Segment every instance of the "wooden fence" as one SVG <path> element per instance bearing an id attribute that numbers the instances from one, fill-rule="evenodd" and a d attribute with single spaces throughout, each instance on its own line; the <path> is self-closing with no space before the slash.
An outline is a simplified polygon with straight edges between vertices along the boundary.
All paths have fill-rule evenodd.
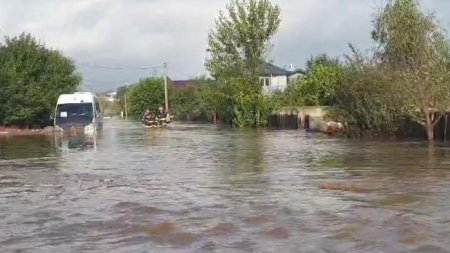
<path id="1" fill-rule="evenodd" d="M 300 126 L 299 118 L 298 115 L 294 114 L 275 114 L 270 116 L 268 120 L 268 124 L 269 128 L 278 129 L 298 129 Z"/>

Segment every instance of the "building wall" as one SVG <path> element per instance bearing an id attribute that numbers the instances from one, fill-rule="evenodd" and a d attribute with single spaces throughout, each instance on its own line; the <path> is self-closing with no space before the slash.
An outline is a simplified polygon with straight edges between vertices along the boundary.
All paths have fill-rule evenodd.
<path id="1" fill-rule="evenodd" d="M 287 86 L 287 76 L 272 76 L 272 81 L 271 85 L 275 87 L 280 87 L 284 90 Z"/>
<path id="2" fill-rule="evenodd" d="M 286 89 L 288 80 L 287 76 L 271 76 L 270 79 L 270 85 L 266 86 L 267 85 L 263 86 L 263 90 L 266 92 L 283 91 Z"/>
<path id="3" fill-rule="evenodd" d="M 288 83 L 292 83 L 296 81 L 299 77 L 303 76 L 304 75 L 300 73 L 296 73 L 294 74 L 289 76 L 288 81 Z"/>
<path id="4" fill-rule="evenodd" d="M 112 102 L 118 101 L 118 99 L 114 96 L 106 95 L 108 96 L 102 96 L 101 98 L 105 100 L 105 101 Z"/>
<path id="5" fill-rule="evenodd" d="M 324 106 L 306 106 L 304 107 L 287 107 L 283 108 L 276 114 L 283 115 L 296 115 L 300 121 L 300 127 L 302 128 L 306 126 L 302 125 L 306 122 L 306 118 L 308 118 L 308 129 L 314 131 L 326 132 L 328 127 L 327 123 L 329 122 L 325 118 L 330 107 Z"/>

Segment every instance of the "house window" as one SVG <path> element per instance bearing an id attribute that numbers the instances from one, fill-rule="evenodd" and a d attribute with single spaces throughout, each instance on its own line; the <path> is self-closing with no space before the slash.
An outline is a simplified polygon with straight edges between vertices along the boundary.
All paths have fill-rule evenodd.
<path id="1" fill-rule="evenodd" d="M 260 85 L 263 86 L 269 86 L 271 85 L 271 81 L 270 77 L 260 77 L 259 82 L 260 80 Z"/>

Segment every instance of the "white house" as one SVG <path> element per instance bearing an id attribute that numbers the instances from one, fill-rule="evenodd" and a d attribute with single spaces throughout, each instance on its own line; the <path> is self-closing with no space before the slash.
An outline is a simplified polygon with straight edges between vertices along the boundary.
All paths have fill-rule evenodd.
<path id="1" fill-rule="evenodd" d="M 113 102 L 117 101 L 117 92 L 114 91 L 112 92 L 107 93 L 108 100 L 109 102 Z"/>
<path id="2" fill-rule="evenodd" d="M 296 80 L 300 76 L 304 75 L 304 71 L 299 69 L 291 71 L 276 66 L 270 63 L 265 63 L 264 68 L 264 75 L 260 77 L 260 83 L 263 87 L 263 91 L 266 92 L 284 91 L 287 88 L 288 84 Z"/>
<path id="3" fill-rule="evenodd" d="M 101 97 L 105 100 L 109 102 L 113 102 L 118 101 L 117 96 L 117 92 L 113 91 L 112 92 L 104 93 L 100 94 L 99 97 Z"/>

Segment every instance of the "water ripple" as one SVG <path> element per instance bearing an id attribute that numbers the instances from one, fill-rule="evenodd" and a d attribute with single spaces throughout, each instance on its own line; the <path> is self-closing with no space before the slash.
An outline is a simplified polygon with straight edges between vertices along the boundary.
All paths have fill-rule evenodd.
<path id="1" fill-rule="evenodd" d="M 403 142 L 399 143 L 343 140 L 299 131 L 238 130 L 207 125 L 175 124 L 174 129 L 166 130 L 143 129 L 137 123 L 115 120 L 106 120 L 103 134 L 96 137 L 74 137 L 62 139 L 47 137 L 0 139 L 0 252 L 287 252 L 350 252 L 450 252 L 450 246 L 450 203 L 450 172 L 449 167 L 450 149 L 444 145 L 432 147 L 420 142 Z"/>

